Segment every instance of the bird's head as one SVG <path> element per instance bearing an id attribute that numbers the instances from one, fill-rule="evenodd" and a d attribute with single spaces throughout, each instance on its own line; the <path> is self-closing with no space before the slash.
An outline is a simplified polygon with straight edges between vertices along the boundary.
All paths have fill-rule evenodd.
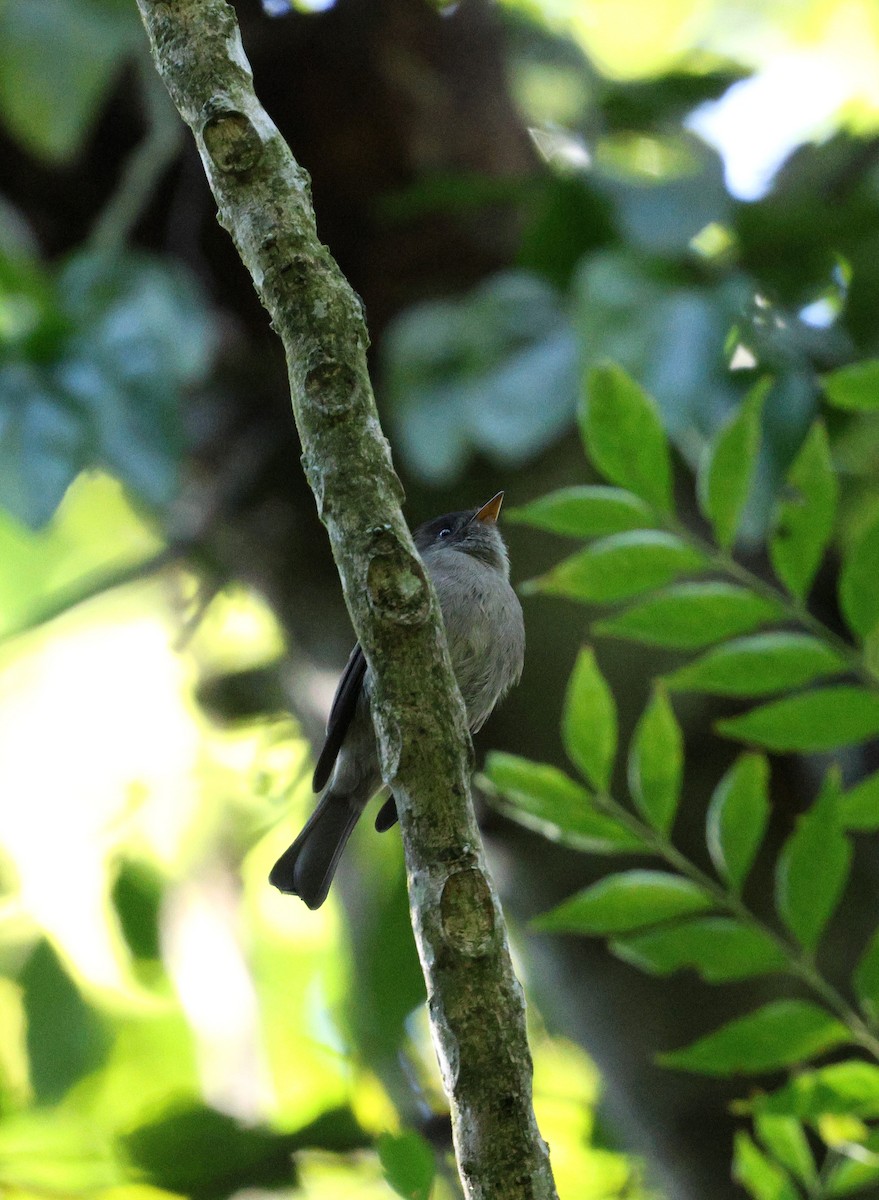
<path id="1" fill-rule="evenodd" d="M 444 514 L 420 526 L 414 533 L 415 544 L 422 556 L 455 551 L 473 556 L 499 571 L 506 577 L 509 573 L 509 563 L 505 542 L 497 524 L 497 520 L 504 497 L 502 490 L 480 508 Z"/>

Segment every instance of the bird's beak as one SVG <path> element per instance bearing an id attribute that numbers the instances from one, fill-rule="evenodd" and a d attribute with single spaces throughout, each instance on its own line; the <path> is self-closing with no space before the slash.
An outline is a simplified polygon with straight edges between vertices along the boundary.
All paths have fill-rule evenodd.
<path id="1" fill-rule="evenodd" d="M 500 491 L 478 510 L 475 514 L 473 519 L 485 522 L 496 523 L 504 498 L 504 492 Z"/>

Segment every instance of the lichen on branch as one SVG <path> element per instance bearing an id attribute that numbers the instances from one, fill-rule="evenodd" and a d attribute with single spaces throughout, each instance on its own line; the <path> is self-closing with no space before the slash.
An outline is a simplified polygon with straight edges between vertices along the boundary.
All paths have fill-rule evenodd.
<path id="1" fill-rule="evenodd" d="M 137 0 L 157 67 L 177 107 L 195 137 L 218 208 L 218 219 L 230 234 L 285 348 L 294 414 L 302 446 L 302 462 L 330 540 L 352 621 L 374 677 L 373 710 L 384 775 L 397 801 L 405 851 L 413 927 L 426 982 L 430 1017 L 451 1112 L 459 1171 L 468 1200 L 550 1200 L 556 1195 L 546 1146 L 538 1131 L 531 1102 L 531 1065 L 521 988 L 512 969 L 502 911 L 486 865 L 470 797 L 471 750 L 464 708 L 453 675 L 435 594 L 416 552 L 400 509 L 402 492 L 378 418 L 366 364 L 367 334 L 360 302 L 317 237 L 308 179 L 257 99 L 233 9 L 223 0 Z"/>

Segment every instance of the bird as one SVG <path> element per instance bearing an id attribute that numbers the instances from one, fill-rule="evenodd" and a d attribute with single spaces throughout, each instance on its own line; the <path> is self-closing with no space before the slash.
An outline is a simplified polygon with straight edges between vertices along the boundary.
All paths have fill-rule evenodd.
<path id="1" fill-rule="evenodd" d="M 522 608 L 510 582 L 509 559 L 505 542 L 497 523 L 505 493 L 499 492 L 479 508 L 444 514 L 416 528 L 413 537 L 417 550 L 437 592 L 452 664 L 465 706 L 470 732 L 478 732 L 502 697 L 520 680 L 524 662 L 525 638 Z M 299 896 L 312 911 L 325 902 L 341 855 L 365 806 L 384 787 L 369 702 L 370 671 L 359 642 L 354 648 L 340 678 L 330 712 L 325 741 L 313 773 L 313 791 L 322 793 L 315 809 L 295 841 L 277 860 L 268 881 L 283 893 Z M 381 833 L 398 821 L 393 795 L 379 810 L 374 827 Z"/>

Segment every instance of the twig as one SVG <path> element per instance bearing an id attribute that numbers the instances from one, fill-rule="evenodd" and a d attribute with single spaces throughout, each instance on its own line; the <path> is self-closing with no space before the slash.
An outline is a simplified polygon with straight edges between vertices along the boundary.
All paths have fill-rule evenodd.
<path id="1" fill-rule="evenodd" d="M 89 245 L 92 250 L 116 253 L 122 249 L 150 199 L 160 177 L 176 156 L 181 146 L 180 130 L 166 96 L 147 60 L 136 63 L 147 122 L 147 133 L 126 161 L 117 188 L 103 209 L 90 233 Z"/>

